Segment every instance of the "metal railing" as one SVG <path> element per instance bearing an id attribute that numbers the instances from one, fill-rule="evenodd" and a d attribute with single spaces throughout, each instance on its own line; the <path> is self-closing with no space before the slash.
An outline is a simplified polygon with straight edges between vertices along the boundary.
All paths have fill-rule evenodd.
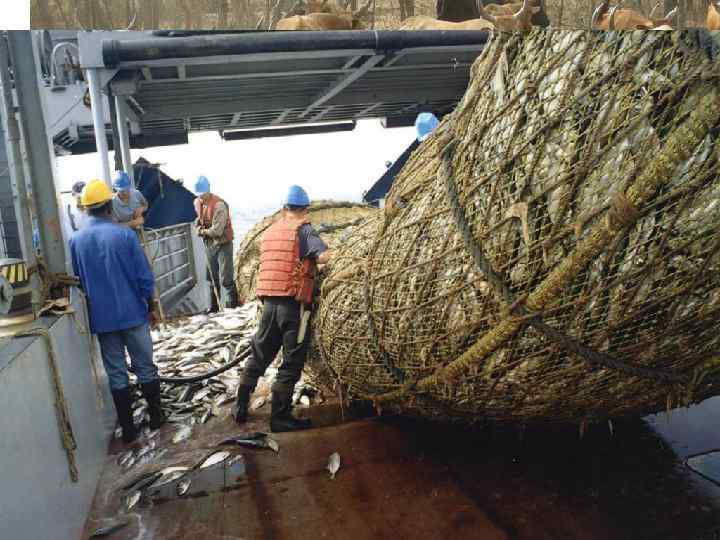
<path id="1" fill-rule="evenodd" d="M 186 223 L 158 229 L 146 229 L 144 247 L 151 265 L 155 278 L 158 294 L 164 310 L 169 311 L 194 287 L 197 281 L 191 224 Z"/>

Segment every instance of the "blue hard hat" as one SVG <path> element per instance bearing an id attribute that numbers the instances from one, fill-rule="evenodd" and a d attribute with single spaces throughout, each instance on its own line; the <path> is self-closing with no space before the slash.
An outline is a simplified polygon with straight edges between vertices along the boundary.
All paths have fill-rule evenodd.
<path id="1" fill-rule="evenodd" d="M 129 175 L 124 171 L 117 171 L 115 178 L 113 182 L 113 188 L 117 191 L 126 191 L 130 190 L 131 186 Z"/>
<path id="2" fill-rule="evenodd" d="M 195 192 L 199 194 L 210 193 L 210 184 L 208 179 L 204 176 L 200 176 L 197 180 L 195 184 Z"/>
<path id="3" fill-rule="evenodd" d="M 297 185 L 293 185 L 289 188 L 285 202 L 286 205 L 294 206 L 305 207 L 310 205 L 310 200 L 305 190 L 301 187 Z"/>
<path id="4" fill-rule="evenodd" d="M 431 133 L 436 129 L 439 124 L 439 121 L 435 115 L 427 112 L 423 112 L 418 115 L 415 122 L 415 126 L 416 128 L 418 141 L 423 141 L 428 138 Z"/>

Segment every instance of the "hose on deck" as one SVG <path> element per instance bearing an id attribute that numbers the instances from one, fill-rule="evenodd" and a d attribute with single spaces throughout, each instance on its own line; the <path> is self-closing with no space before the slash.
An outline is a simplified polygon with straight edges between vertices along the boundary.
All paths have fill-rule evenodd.
<path id="1" fill-rule="evenodd" d="M 159 381 L 168 384 L 193 384 L 216 376 L 236 366 L 245 359 L 250 356 L 251 352 L 250 346 L 246 346 L 248 347 L 240 353 L 236 354 L 236 358 L 224 365 L 214 370 L 208 372 L 204 374 L 191 377 L 159 377 Z"/>

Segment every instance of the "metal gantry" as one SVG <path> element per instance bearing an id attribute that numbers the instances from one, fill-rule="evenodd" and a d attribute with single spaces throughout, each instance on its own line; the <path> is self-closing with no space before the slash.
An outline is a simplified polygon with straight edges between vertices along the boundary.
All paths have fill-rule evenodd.
<path id="1" fill-rule="evenodd" d="M 219 131 L 227 141 L 268 135 L 266 130 L 319 123 L 331 126 L 367 118 L 391 118 L 387 125 L 408 125 L 419 111 L 430 111 L 441 116 L 453 110 L 468 85 L 470 67 L 488 41 L 486 32 L 385 32 L 345 31 L 341 32 L 280 32 L 171 36 L 140 32 L 80 32 L 77 37 L 81 65 L 89 85 L 93 110 L 68 116 L 68 126 L 55 123 L 55 145 L 75 154 L 99 149 L 101 170 L 108 180 L 111 170 L 107 149 L 111 131 L 115 131 L 125 170 L 129 170 L 129 148 L 186 143 L 188 134 L 195 131 Z M 106 94 L 114 97 L 116 115 L 107 114 Z"/>

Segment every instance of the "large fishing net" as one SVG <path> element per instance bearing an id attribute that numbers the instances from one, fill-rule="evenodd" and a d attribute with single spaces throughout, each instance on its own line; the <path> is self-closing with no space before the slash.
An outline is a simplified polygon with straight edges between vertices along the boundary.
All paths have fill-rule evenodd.
<path id="1" fill-rule="evenodd" d="M 312 203 L 309 210 L 308 219 L 329 247 L 334 248 L 365 218 L 376 212 L 376 208 L 362 204 L 342 201 L 320 200 Z M 235 269 L 236 285 L 240 296 L 247 301 L 254 299 L 260 260 L 260 245 L 262 234 L 282 215 L 280 210 L 259 222 L 244 236 L 235 260 Z"/>
<path id="2" fill-rule="evenodd" d="M 718 393 L 717 361 L 720 344 L 720 144 L 720 73 L 716 38 L 705 32 L 534 32 L 527 35 L 501 34 L 492 41 L 473 67 L 470 85 L 458 108 L 409 159 L 390 192 L 384 212 L 360 225 L 339 250 L 326 281 L 314 324 L 313 366 L 341 383 L 351 397 L 370 399 L 383 408 L 445 420 L 552 421 L 582 422 L 660 410 Z"/>

